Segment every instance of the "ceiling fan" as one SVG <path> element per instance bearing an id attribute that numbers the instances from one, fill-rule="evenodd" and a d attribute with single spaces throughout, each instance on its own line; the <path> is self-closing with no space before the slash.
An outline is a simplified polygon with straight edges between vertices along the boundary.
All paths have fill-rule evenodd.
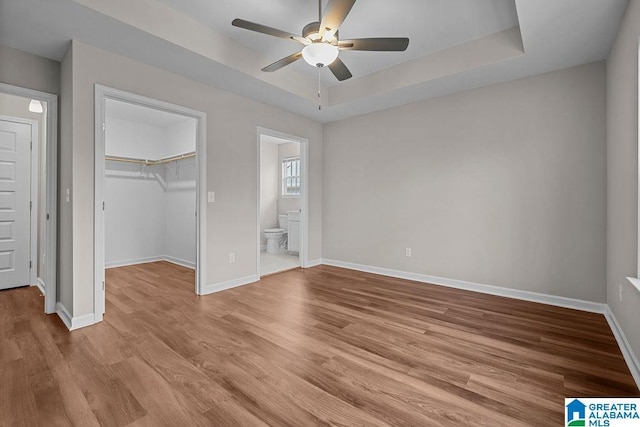
<path id="1" fill-rule="evenodd" d="M 232 25 L 241 28 L 277 37 L 291 40 L 304 45 L 302 50 L 277 61 L 263 68 L 262 71 L 273 72 L 302 58 L 311 65 L 320 68 L 327 66 L 339 81 L 347 80 L 352 77 L 351 72 L 338 56 L 340 50 L 381 51 L 403 51 L 408 48 L 409 38 L 367 38 L 344 40 L 340 40 L 338 30 L 353 6 L 356 0 L 329 0 L 323 15 L 321 0 L 318 0 L 318 21 L 307 24 L 302 30 L 302 37 L 281 30 L 240 19 L 233 19 Z"/>

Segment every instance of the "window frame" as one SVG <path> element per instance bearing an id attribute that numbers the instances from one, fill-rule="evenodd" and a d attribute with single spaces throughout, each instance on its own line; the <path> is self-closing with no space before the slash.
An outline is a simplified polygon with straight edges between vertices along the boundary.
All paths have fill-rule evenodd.
<path id="1" fill-rule="evenodd" d="M 301 166 L 301 160 L 299 155 L 296 156 L 286 157 L 282 159 L 281 164 L 281 175 L 280 194 L 282 198 L 300 198 L 301 189 L 302 185 Z M 297 179 L 298 185 L 298 193 L 289 193 L 286 189 L 288 188 L 286 184 L 287 180 L 291 180 L 292 179 Z M 286 167 L 287 163 L 294 163 L 297 162 L 297 175 L 286 175 Z"/>

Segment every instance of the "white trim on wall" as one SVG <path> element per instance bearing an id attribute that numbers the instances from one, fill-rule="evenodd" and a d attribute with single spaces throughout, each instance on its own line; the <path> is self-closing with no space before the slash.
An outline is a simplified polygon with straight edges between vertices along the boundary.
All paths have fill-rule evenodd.
<path id="1" fill-rule="evenodd" d="M 311 260 L 307 262 L 306 268 L 310 268 L 318 266 L 323 264 L 323 260 L 321 259 L 314 259 L 316 260 Z"/>
<path id="2" fill-rule="evenodd" d="M 257 275 L 251 275 L 245 277 L 234 279 L 227 281 L 211 284 L 206 286 L 202 295 L 206 295 L 242 286 L 257 282 L 261 278 Z"/>
<path id="3" fill-rule="evenodd" d="M 191 269 L 195 269 L 195 263 L 193 262 L 165 255 L 159 256 L 139 258 L 135 259 L 123 260 L 114 261 L 105 263 L 105 267 L 106 269 L 122 267 L 149 263 L 163 261 L 167 262 Z"/>
<path id="4" fill-rule="evenodd" d="M 46 181 L 44 189 L 46 196 L 45 246 L 44 250 L 45 256 L 45 266 L 41 280 L 44 284 L 45 305 L 44 312 L 49 314 L 57 312 L 57 194 L 57 177 L 58 117 L 58 96 L 53 94 L 7 84 L 0 82 L 0 92 L 46 102 Z"/>
<path id="5" fill-rule="evenodd" d="M 302 268 L 308 268 L 308 236 L 309 232 L 308 219 L 308 213 L 309 189 L 308 180 L 309 174 L 308 169 L 309 159 L 308 161 L 309 140 L 301 137 L 258 126 L 256 139 L 257 143 L 257 156 L 256 179 L 257 186 L 256 205 L 256 228 L 257 232 L 256 272 L 258 279 L 261 275 L 260 268 L 261 236 L 262 231 L 260 225 L 260 171 L 261 167 L 260 162 L 260 156 L 261 136 L 265 135 L 301 144 L 300 145 L 301 183 L 300 205 L 301 207 L 301 222 L 300 227 L 301 233 L 300 240 L 299 263 Z"/>
<path id="6" fill-rule="evenodd" d="M 64 305 L 60 301 L 56 305 L 56 312 L 65 325 L 70 331 L 92 325 L 92 324 L 96 323 L 94 314 L 92 313 L 87 314 L 80 316 L 72 317 L 69 312 Z"/>
<path id="7" fill-rule="evenodd" d="M 634 352 L 615 316 L 609 306 L 606 306 L 605 312 L 604 314 L 607 321 L 617 342 L 626 363 L 638 387 L 640 388 L 640 362 Z"/>
<path id="8" fill-rule="evenodd" d="M 44 281 L 40 278 L 38 277 L 36 280 L 36 285 L 42 294 L 45 295 L 46 291 L 45 290 L 45 285 Z"/>
<path id="9" fill-rule="evenodd" d="M 637 73 L 635 77 L 638 83 L 637 102 L 636 118 L 638 131 L 636 135 L 638 139 L 636 141 L 636 147 L 638 147 L 637 154 L 637 164 L 636 162 L 637 170 L 637 192 L 636 196 L 638 196 L 637 201 L 637 255 L 636 278 L 639 282 L 635 282 L 629 278 L 632 284 L 637 287 L 640 282 L 640 40 L 639 38 L 638 49 L 638 62 Z"/>
<path id="10" fill-rule="evenodd" d="M 596 313 L 603 314 L 615 338 L 636 385 L 640 388 L 640 363 L 613 313 L 607 304 L 532 292 L 512 289 L 458 280 L 407 272 L 334 260 L 328 259 L 314 260 L 315 263 L 365 272 L 414 281 L 465 290 L 533 302 Z"/>
<path id="11" fill-rule="evenodd" d="M 115 268 L 128 266 L 162 261 L 166 260 L 164 256 L 155 256 L 151 257 L 146 257 L 133 259 L 113 261 L 109 262 L 105 262 L 105 269 Z"/>
<path id="12" fill-rule="evenodd" d="M 467 290 L 487 294 L 546 304 L 556 306 L 590 312 L 604 314 L 607 304 L 539 293 L 470 282 L 459 280 L 383 268 L 346 262 L 328 259 L 324 259 L 322 264 L 354 270 L 421 282 L 453 288 Z"/>
<path id="13" fill-rule="evenodd" d="M 196 137 L 196 255 L 195 265 L 196 273 L 195 294 L 203 295 L 206 282 L 206 210 L 207 206 L 206 183 L 207 162 L 206 145 L 206 113 L 151 98 L 96 84 L 95 89 L 95 191 L 94 224 L 94 314 L 96 323 L 103 318 L 105 299 L 104 288 L 105 254 L 104 217 L 103 205 L 104 201 L 105 149 L 105 134 L 103 125 L 105 121 L 105 102 L 106 98 L 194 118 L 197 122 Z"/>

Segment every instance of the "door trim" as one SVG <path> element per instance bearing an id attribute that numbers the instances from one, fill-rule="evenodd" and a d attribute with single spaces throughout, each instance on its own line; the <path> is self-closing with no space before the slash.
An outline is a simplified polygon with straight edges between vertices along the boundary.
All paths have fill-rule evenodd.
<path id="1" fill-rule="evenodd" d="M 45 222 L 45 246 L 44 250 L 45 256 L 45 264 L 43 278 L 45 294 L 44 312 L 48 314 L 56 313 L 57 292 L 57 185 L 58 103 L 58 96 L 53 94 L 3 83 L 0 83 L 0 92 L 4 93 L 42 101 L 47 103 L 46 120 L 46 181 L 44 190 L 46 194 L 46 214 L 48 218 Z"/>
<path id="2" fill-rule="evenodd" d="M 301 236 L 299 256 L 300 267 L 305 268 L 309 267 L 308 258 L 308 203 L 309 197 L 308 174 L 308 148 L 309 140 L 305 138 L 258 126 L 257 129 L 257 142 L 256 191 L 256 220 L 257 240 L 256 245 L 257 249 L 256 256 L 256 276 L 259 280 L 261 274 L 260 267 L 261 238 L 260 215 L 260 183 L 261 179 L 260 174 L 261 169 L 260 164 L 260 152 L 261 136 L 264 135 L 299 143 L 300 145 L 300 152 L 302 189 L 300 199 L 301 211 L 301 226 L 300 224 Z"/>
<path id="3" fill-rule="evenodd" d="M 197 121 L 196 140 L 196 253 L 195 267 L 196 273 L 195 293 L 203 296 L 206 285 L 206 248 L 207 244 L 206 221 L 207 196 L 206 191 L 207 178 L 206 127 L 207 117 L 206 113 L 144 96 L 97 84 L 95 84 L 95 121 L 94 125 L 95 141 L 95 163 L 94 182 L 95 186 L 94 211 L 94 318 L 96 322 L 102 321 L 105 304 L 105 293 L 103 287 L 105 271 L 105 244 L 103 206 L 104 197 L 105 153 L 105 135 L 102 125 L 105 121 L 105 100 L 110 99 L 177 114 L 193 118 Z"/>

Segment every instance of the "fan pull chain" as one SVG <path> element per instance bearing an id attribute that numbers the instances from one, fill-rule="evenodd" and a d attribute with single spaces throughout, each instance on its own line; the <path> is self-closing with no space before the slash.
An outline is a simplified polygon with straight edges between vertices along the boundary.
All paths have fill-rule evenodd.
<path id="1" fill-rule="evenodd" d="M 321 71 L 321 67 L 318 67 L 318 110 L 321 110 Z"/>

